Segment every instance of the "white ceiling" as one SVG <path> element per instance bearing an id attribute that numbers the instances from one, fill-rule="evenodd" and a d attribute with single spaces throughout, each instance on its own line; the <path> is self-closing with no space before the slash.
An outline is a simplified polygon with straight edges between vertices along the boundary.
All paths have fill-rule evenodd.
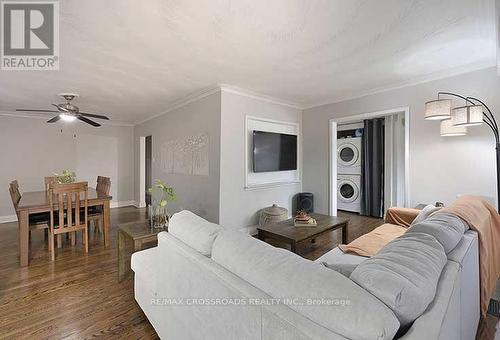
<path id="1" fill-rule="evenodd" d="M 307 107 L 361 95 L 369 92 L 442 75 L 496 65 L 495 0 L 322 0 L 171 0 L 118 0 L 110 1 L 88 0 L 60 0 L 61 12 L 60 34 L 61 62 L 60 71 L 26 72 L 0 71 L 0 112 L 11 111 L 17 107 L 30 108 L 49 108 L 59 92 L 78 92 L 81 96 L 76 103 L 82 110 L 109 114 L 114 121 L 134 123 L 163 112 L 176 101 L 192 93 L 224 83 L 283 99 Z"/>

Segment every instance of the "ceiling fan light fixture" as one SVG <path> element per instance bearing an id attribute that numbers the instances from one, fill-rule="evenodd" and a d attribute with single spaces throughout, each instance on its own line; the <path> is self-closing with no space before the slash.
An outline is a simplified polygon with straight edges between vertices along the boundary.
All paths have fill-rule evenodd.
<path id="1" fill-rule="evenodd" d="M 67 122 L 71 122 L 75 121 L 77 117 L 73 115 L 65 113 L 62 113 L 59 115 L 62 120 Z"/>

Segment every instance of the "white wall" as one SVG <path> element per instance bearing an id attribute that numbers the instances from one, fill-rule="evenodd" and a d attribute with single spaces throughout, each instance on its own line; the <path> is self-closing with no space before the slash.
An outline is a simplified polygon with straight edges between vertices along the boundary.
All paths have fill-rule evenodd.
<path id="1" fill-rule="evenodd" d="M 140 181 L 139 160 L 139 138 L 152 135 L 152 178 L 153 182 L 158 179 L 162 180 L 174 188 L 178 198 L 177 201 L 169 203 L 169 213 L 171 214 L 183 209 L 187 209 L 213 222 L 219 222 L 220 135 L 220 91 L 187 104 L 158 117 L 138 125 L 134 127 L 135 173 L 135 200 L 140 201 L 140 192 L 139 185 Z M 201 134 L 209 134 L 209 175 L 205 176 L 167 173 L 161 168 L 158 155 L 162 144 L 171 141 Z"/>
<path id="2" fill-rule="evenodd" d="M 300 127 L 302 114 L 301 110 L 287 106 L 223 90 L 222 94 L 221 115 L 221 128 L 220 197 L 220 224 L 229 228 L 239 228 L 257 223 L 257 212 L 261 209 L 275 203 L 288 209 L 290 214 L 292 207 L 292 199 L 296 193 L 301 191 L 301 183 L 282 185 L 276 187 L 245 190 L 245 177 L 246 173 L 245 166 L 245 120 L 247 115 L 256 117 L 298 123 Z M 299 144 L 299 160 L 301 153 Z"/>
<path id="3" fill-rule="evenodd" d="M 59 123 L 55 124 L 47 124 L 43 119 L 0 116 L 0 152 L 2 163 L 0 170 L 0 187 L 4 189 L 3 193 L 0 197 L 0 217 L 15 215 L 8 191 L 9 182 L 16 178 L 19 182 L 21 191 L 44 190 L 44 177 L 49 176 L 64 169 L 71 169 L 76 172 L 78 180 L 88 181 L 90 186 L 96 186 L 97 175 L 110 176 L 112 181 L 111 192 L 113 196 L 113 202 L 131 202 L 134 198 L 133 175 L 133 128 L 126 126 L 114 126 L 106 125 L 99 128 L 88 127 L 78 122 L 70 124 Z"/>
<path id="4" fill-rule="evenodd" d="M 328 212 L 328 183 L 329 179 L 328 140 L 328 119 L 407 106 L 410 106 L 410 207 L 420 203 L 432 203 L 439 201 L 449 204 L 459 194 L 467 193 L 496 198 L 495 143 L 492 133 L 487 126 L 473 127 L 469 129 L 469 135 L 462 137 L 439 137 L 439 122 L 423 120 L 424 103 L 437 97 L 437 91 L 449 91 L 477 97 L 484 100 L 494 112 L 500 110 L 500 80 L 494 67 L 448 78 L 385 92 L 347 101 L 325 105 L 305 110 L 303 114 L 303 190 L 315 193 L 315 206 L 318 212 Z"/>

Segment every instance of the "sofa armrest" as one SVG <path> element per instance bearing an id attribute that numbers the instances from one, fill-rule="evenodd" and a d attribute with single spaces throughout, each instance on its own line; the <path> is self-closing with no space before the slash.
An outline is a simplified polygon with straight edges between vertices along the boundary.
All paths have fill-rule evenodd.
<path id="1" fill-rule="evenodd" d="M 388 223 L 397 225 L 408 228 L 412 222 L 417 216 L 421 210 L 410 208 L 394 207 L 388 208 L 385 218 L 385 222 Z"/>

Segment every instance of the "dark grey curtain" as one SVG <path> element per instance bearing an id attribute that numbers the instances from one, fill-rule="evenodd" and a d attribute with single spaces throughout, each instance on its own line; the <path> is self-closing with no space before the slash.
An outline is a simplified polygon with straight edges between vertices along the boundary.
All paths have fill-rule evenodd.
<path id="1" fill-rule="evenodd" d="M 366 216 L 383 217 L 384 205 L 384 133 L 385 129 L 384 124 L 385 118 L 375 118 L 377 119 L 364 120 L 364 131 L 362 141 L 362 170 L 361 181 L 361 214 Z"/>

